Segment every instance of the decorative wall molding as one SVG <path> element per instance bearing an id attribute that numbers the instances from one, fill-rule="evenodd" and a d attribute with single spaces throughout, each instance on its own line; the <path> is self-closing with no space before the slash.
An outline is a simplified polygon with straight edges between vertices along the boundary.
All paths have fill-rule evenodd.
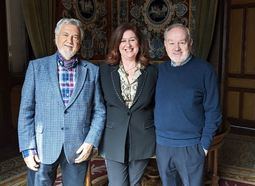
<path id="1" fill-rule="evenodd" d="M 73 17 L 77 18 L 83 22 L 85 30 L 85 38 L 82 45 L 81 54 L 85 59 L 99 60 L 103 60 L 107 51 L 108 40 L 113 30 L 121 23 L 130 22 L 138 26 L 149 41 L 150 51 L 150 57 L 154 60 L 166 60 L 166 55 L 163 42 L 163 33 L 165 28 L 172 23 L 180 22 L 189 27 L 190 19 L 192 18 L 190 14 L 191 0 L 113 0 L 59 0 L 61 5 L 59 13 L 59 17 Z"/>
<path id="2" fill-rule="evenodd" d="M 103 59 L 107 51 L 108 39 L 111 27 L 109 27 L 111 24 L 110 17 L 109 15 L 111 14 L 109 5 L 107 0 L 62 0 L 60 2 L 62 6 L 60 12 L 60 17 L 73 17 L 79 19 L 83 23 L 84 27 L 84 39 L 81 48 L 81 56 L 86 59 Z"/>
<path id="3" fill-rule="evenodd" d="M 163 33 L 166 27 L 173 23 L 177 22 L 182 23 L 188 27 L 189 21 L 189 0 L 153 0 L 141 1 L 131 0 L 129 8 L 129 15 L 130 19 L 129 21 L 137 25 L 143 32 L 146 37 L 149 41 L 150 51 L 150 57 L 154 60 L 161 60 L 166 58 L 163 40 Z"/>

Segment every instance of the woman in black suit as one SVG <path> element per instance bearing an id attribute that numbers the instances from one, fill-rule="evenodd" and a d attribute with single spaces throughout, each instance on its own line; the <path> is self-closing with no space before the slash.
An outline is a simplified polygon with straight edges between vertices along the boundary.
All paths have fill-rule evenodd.
<path id="1" fill-rule="evenodd" d="M 101 81 L 102 88 L 107 110 L 107 119 L 103 137 L 99 151 L 105 157 L 108 176 L 110 186 L 120 186 L 139 185 L 143 174 L 150 157 L 154 155 L 155 145 L 155 134 L 153 113 L 154 105 L 154 94 L 157 77 L 157 70 L 153 65 L 149 64 L 148 51 L 148 46 L 147 42 L 142 36 L 138 28 L 130 24 L 123 24 L 116 28 L 110 40 L 109 52 L 107 56 L 106 64 L 100 65 Z"/>

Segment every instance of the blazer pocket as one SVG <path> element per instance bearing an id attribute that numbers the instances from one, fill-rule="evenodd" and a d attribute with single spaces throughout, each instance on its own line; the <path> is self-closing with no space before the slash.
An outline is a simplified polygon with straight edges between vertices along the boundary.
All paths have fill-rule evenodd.
<path id="1" fill-rule="evenodd" d="M 36 133 L 41 133 L 39 134 L 43 133 L 44 129 L 44 127 L 40 125 L 36 127 Z"/>
<path id="2" fill-rule="evenodd" d="M 154 122 L 155 121 L 151 120 L 144 123 L 144 128 L 146 129 L 154 127 Z"/>

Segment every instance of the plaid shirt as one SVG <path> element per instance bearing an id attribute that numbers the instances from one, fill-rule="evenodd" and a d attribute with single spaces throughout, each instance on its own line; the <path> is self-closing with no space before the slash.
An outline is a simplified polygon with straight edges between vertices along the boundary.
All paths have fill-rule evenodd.
<path id="1" fill-rule="evenodd" d="M 76 68 L 71 68 L 67 69 L 64 67 L 58 64 L 58 76 L 60 89 L 62 97 L 62 99 L 65 105 L 67 105 L 74 90 L 75 84 L 75 80 Z"/>

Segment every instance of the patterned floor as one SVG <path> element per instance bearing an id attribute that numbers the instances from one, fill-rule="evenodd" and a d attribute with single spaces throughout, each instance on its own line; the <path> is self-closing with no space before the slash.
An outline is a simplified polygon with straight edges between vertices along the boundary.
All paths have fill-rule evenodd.
<path id="1" fill-rule="evenodd" d="M 0 163 L 0 186 L 25 186 L 26 184 L 26 180 L 24 179 L 26 176 L 26 168 L 23 159 L 19 156 L 6 161 Z"/>
<path id="2" fill-rule="evenodd" d="M 231 134 L 228 134 L 225 138 L 223 146 L 221 147 L 220 154 L 219 170 L 221 177 L 220 182 L 220 186 L 248 186 L 255 185 L 255 137 L 250 137 Z M 16 157 L 0 163 L 0 186 L 26 186 L 26 168 L 21 156 Z M 92 165 L 92 181 L 94 181 L 92 185 L 96 186 L 101 186 L 105 185 L 107 178 L 103 161 L 98 159 Z M 143 179 L 143 186 L 161 186 L 158 176 L 150 178 L 145 176 Z M 61 186 L 61 176 L 59 173 L 57 180 L 56 185 Z"/>
<path id="3" fill-rule="evenodd" d="M 27 169 L 23 160 L 21 156 L 19 156 L 0 163 L 0 186 L 26 186 L 26 171 Z M 107 178 L 105 165 L 103 160 L 95 158 L 92 162 L 91 165 L 91 182 L 93 186 L 104 186 L 107 182 Z M 58 171 L 57 178 L 54 186 L 62 186 L 60 169 Z"/>
<path id="4" fill-rule="evenodd" d="M 220 152 L 220 165 L 219 169 L 220 171 L 220 175 L 224 178 L 230 179 L 233 180 L 238 180 L 242 182 L 250 184 L 255 185 L 255 137 L 246 136 L 233 134 L 228 134 L 225 138 L 225 140 Z"/>

